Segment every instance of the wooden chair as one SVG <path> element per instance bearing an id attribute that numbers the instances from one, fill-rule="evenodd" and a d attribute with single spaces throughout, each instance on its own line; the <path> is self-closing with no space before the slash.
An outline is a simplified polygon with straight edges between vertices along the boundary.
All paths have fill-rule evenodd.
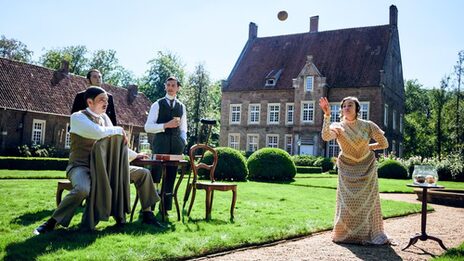
<path id="1" fill-rule="evenodd" d="M 189 216 L 194 203 L 195 198 L 197 189 L 204 189 L 206 193 L 206 218 L 207 220 L 211 219 L 211 212 L 213 200 L 214 192 L 215 190 L 224 191 L 232 191 L 232 200 L 230 212 L 231 220 L 235 219 L 234 218 L 234 210 L 236 201 L 237 193 L 237 185 L 233 184 L 216 182 L 214 178 L 214 172 L 217 165 L 218 159 L 218 155 L 216 150 L 205 144 L 197 144 L 192 146 L 189 153 L 190 162 L 192 171 L 194 175 L 191 186 L 192 190 L 192 196 L 190 204 L 187 215 Z M 213 163 L 210 165 L 196 161 L 196 153 L 198 149 L 203 149 L 203 154 L 209 151 L 213 154 Z M 206 182 L 198 182 L 198 169 L 205 169 L 209 171 L 210 181 Z"/>

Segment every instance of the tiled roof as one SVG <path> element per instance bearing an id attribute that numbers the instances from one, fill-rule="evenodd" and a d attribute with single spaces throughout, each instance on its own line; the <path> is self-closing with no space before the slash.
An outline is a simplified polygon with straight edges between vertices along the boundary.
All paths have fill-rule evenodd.
<path id="1" fill-rule="evenodd" d="M 47 68 L 15 61 L 3 58 L 0 58 L 0 108 L 16 109 L 16 110 L 40 112 L 62 115 L 70 115 L 72 105 L 75 95 L 79 92 L 87 89 L 87 78 L 74 75 L 68 75 L 55 84 L 53 84 L 54 74 L 59 74 L 59 72 Z M 128 102 L 127 95 L 128 91 L 123 88 L 114 86 L 107 84 L 103 84 L 103 88 L 112 94 L 116 110 L 118 124 L 123 125 L 144 126 L 151 103 L 143 93 L 139 93 L 131 105 Z"/>
<path id="2" fill-rule="evenodd" d="M 308 55 L 312 55 L 314 64 L 325 79 L 329 87 L 354 87 L 379 86 L 380 76 L 379 70 L 382 70 L 389 43 L 391 31 L 390 25 L 356 28 L 278 36 L 258 38 L 249 41 L 244 49 L 242 58 L 237 62 L 236 68 L 230 75 L 226 85 L 222 90 L 227 91 L 236 91 L 268 89 L 265 85 L 265 77 L 273 70 L 284 69 L 274 89 L 280 89 L 292 88 L 292 79 L 296 78 L 305 65 Z"/>

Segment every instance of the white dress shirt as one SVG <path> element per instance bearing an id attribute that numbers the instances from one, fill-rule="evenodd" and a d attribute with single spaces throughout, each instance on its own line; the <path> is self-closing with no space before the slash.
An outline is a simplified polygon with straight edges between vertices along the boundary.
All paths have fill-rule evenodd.
<path id="1" fill-rule="evenodd" d="M 145 131 L 148 133 L 152 133 L 156 134 L 157 133 L 163 132 L 165 131 L 164 127 L 164 123 L 159 124 L 157 123 L 159 112 L 159 103 L 158 101 L 154 103 L 153 103 L 150 109 L 145 126 Z M 180 135 L 182 139 L 183 139 L 185 143 L 187 139 L 187 119 L 186 114 L 187 116 L 185 105 L 181 104 L 176 98 L 166 94 L 165 98 L 169 100 L 172 100 L 174 99 L 173 106 L 178 102 L 182 105 L 182 109 L 183 111 L 179 128 L 180 128 Z"/>
<path id="2" fill-rule="evenodd" d="M 70 132 L 80 136 L 88 139 L 99 140 L 106 137 L 114 135 L 123 135 L 124 132 L 122 127 L 118 126 L 114 126 L 108 116 L 104 113 L 100 115 L 95 113 L 87 107 L 86 111 L 104 123 L 105 126 L 101 126 L 90 120 L 85 114 L 80 111 L 76 112 L 71 115 L 70 122 Z M 129 148 L 128 150 L 129 161 L 132 161 L 138 154 Z"/>

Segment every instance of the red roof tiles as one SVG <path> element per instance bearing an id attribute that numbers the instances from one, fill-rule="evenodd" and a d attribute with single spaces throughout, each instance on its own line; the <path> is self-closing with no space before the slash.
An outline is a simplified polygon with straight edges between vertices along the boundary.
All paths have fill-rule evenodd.
<path id="1" fill-rule="evenodd" d="M 74 75 L 64 75 L 60 81 L 55 84 L 52 83 L 54 78 L 55 71 L 47 68 L 15 61 L 3 58 L 0 58 L 0 108 L 15 109 L 17 110 L 41 112 L 62 115 L 70 115 L 71 108 L 75 95 L 79 92 L 87 89 L 87 79 L 83 77 Z M 144 94 L 139 93 L 136 99 L 130 105 L 127 100 L 127 90 L 123 88 L 114 86 L 107 84 L 103 84 L 103 88 L 113 95 L 117 115 L 118 123 L 122 125 L 144 126 L 151 103 Z"/>

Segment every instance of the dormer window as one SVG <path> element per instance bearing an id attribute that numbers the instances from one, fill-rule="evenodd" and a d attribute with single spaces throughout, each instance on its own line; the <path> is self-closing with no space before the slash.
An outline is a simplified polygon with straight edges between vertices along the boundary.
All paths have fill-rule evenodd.
<path id="1" fill-rule="evenodd" d="M 307 76 L 306 79 L 305 87 L 305 91 L 310 92 L 314 91 L 313 90 L 314 81 L 314 77 L 312 76 Z"/>
<path id="2" fill-rule="evenodd" d="M 265 78 L 265 87 L 271 87 L 276 86 L 277 82 L 280 77 L 281 73 L 282 73 L 283 69 L 278 69 L 280 70 L 271 70 Z"/>
<path id="3" fill-rule="evenodd" d="M 275 79 L 266 79 L 266 86 L 275 86 Z"/>

